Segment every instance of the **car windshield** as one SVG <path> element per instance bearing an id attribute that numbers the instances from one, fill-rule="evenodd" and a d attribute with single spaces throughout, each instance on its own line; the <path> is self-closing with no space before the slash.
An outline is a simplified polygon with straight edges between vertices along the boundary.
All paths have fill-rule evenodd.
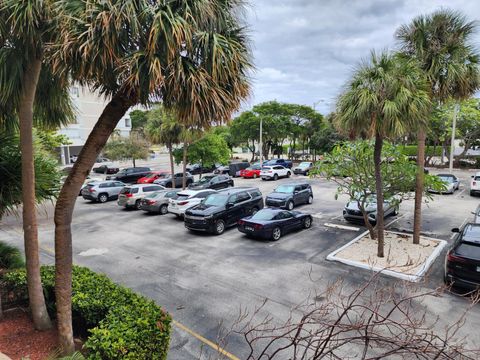
<path id="1" fill-rule="evenodd" d="M 261 210 L 259 211 L 251 217 L 251 220 L 272 220 L 277 213 L 269 210 Z"/>
<path id="2" fill-rule="evenodd" d="M 448 183 L 452 183 L 454 182 L 454 178 L 450 176 L 439 176 L 440 179 L 444 182 Z"/>
<path id="3" fill-rule="evenodd" d="M 213 194 L 209 195 L 201 202 L 206 205 L 219 206 L 225 205 L 228 199 L 228 195 L 222 194 Z"/>
<path id="4" fill-rule="evenodd" d="M 206 176 L 202 178 L 196 183 L 200 184 L 204 184 L 207 183 L 213 178 L 215 177 L 213 176 Z"/>
<path id="5" fill-rule="evenodd" d="M 298 167 L 302 168 L 309 167 L 310 165 L 310 163 L 308 162 L 303 162 L 299 164 Z"/>
<path id="6" fill-rule="evenodd" d="M 155 198 L 163 194 L 165 192 L 163 191 L 157 191 L 152 193 L 151 193 L 146 196 L 146 198 L 150 199 Z"/>
<path id="7" fill-rule="evenodd" d="M 275 189 L 275 192 L 280 193 L 293 193 L 295 188 L 295 186 L 293 185 L 281 185 Z"/>

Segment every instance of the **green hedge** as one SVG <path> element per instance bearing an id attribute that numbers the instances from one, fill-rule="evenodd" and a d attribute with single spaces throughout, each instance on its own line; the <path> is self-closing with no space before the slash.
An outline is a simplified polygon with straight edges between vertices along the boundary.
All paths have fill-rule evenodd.
<path id="1" fill-rule="evenodd" d="M 74 317 L 80 317 L 89 330 L 90 334 L 85 344 L 88 359 L 167 359 L 171 326 L 171 317 L 152 301 L 122 286 L 116 284 L 103 274 L 98 274 L 86 268 L 74 266 L 72 281 L 72 312 Z M 24 269 L 10 272 L 3 275 L 3 282 L 6 290 L 15 290 L 26 295 L 26 274 Z M 48 306 L 50 310 L 54 310 L 54 274 L 55 270 L 53 266 L 42 266 L 41 271 L 42 283 L 44 288 Z"/>
<path id="2" fill-rule="evenodd" d="M 403 145 L 399 146 L 399 148 L 402 153 L 407 156 L 416 156 L 417 154 L 417 145 L 406 145 L 404 146 Z M 426 146 L 425 152 L 426 156 L 441 156 L 442 154 L 442 147 L 438 145 L 435 149 L 433 146 Z"/>

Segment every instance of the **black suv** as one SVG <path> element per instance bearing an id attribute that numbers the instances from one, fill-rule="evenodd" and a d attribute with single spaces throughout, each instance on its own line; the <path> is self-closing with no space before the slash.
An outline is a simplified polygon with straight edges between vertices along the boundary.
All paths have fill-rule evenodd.
<path id="1" fill-rule="evenodd" d="M 132 167 L 128 168 L 125 168 L 120 171 L 114 176 L 109 176 L 108 175 L 107 180 L 116 180 L 121 181 L 125 183 L 136 183 L 139 179 L 148 175 L 151 171 L 152 170 L 148 167 Z"/>
<path id="2" fill-rule="evenodd" d="M 227 175 L 208 175 L 201 178 L 200 180 L 189 185 L 189 189 L 195 190 L 208 189 L 215 189 L 213 190 L 223 189 L 234 186 L 233 180 Z"/>
<path id="3" fill-rule="evenodd" d="M 218 235 L 223 233 L 226 227 L 235 226 L 238 220 L 255 213 L 264 207 L 262 195 L 258 188 L 232 188 L 219 191 L 210 195 L 199 204 L 185 211 L 185 227 L 191 230 L 211 232 Z"/>
<path id="4" fill-rule="evenodd" d="M 459 232 L 451 249 L 447 252 L 445 262 L 445 268 L 444 281 L 448 284 L 452 284 L 471 289 L 480 289 L 480 224 L 469 223 L 465 225 L 462 232 L 457 228 L 451 230 L 454 232 Z"/>
<path id="5" fill-rule="evenodd" d="M 291 210 L 297 205 L 302 204 L 311 204 L 313 201 L 313 193 L 311 187 L 308 183 L 287 183 L 279 186 L 271 193 L 266 196 L 265 202 L 267 206 L 283 208 Z"/>

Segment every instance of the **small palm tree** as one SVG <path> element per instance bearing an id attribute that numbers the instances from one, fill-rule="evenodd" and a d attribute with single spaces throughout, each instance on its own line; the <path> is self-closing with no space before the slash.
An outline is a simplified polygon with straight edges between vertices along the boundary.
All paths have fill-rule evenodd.
<path id="1" fill-rule="evenodd" d="M 429 102 L 425 80 L 413 62 L 403 60 L 399 57 L 385 52 L 378 54 L 372 52 L 370 59 L 364 62 L 356 69 L 343 94 L 339 97 L 336 110 L 337 114 L 336 122 L 339 127 L 347 133 L 361 134 L 375 139 L 374 152 L 374 162 L 376 186 L 377 208 L 377 235 L 378 245 L 377 256 L 384 257 L 384 234 L 383 185 L 381 173 L 381 156 L 384 139 L 394 137 L 402 134 L 421 123 L 428 108 Z"/>
<path id="2" fill-rule="evenodd" d="M 19 129 L 21 153 L 23 221 L 29 301 L 34 327 L 39 330 L 51 328 L 51 323 L 46 308 L 40 276 L 40 266 L 38 250 L 38 235 L 36 213 L 34 150 L 32 128 L 34 124 L 51 129 L 74 118 L 70 100 L 68 78 L 54 73 L 50 64 L 45 61 L 45 53 L 50 42 L 54 41 L 58 29 L 57 14 L 52 1 L 18 0 L 2 0 L 0 5 L 0 128 L 7 131 Z"/>
<path id="3" fill-rule="evenodd" d="M 469 22 L 461 13 L 444 9 L 425 16 L 418 16 L 410 24 L 401 26 L 396 32 L 396 37 L 404 55 L 417 61 L 421 70 L 425 73 L 429 86 L 429 95 L 433 105 L 439 105 L 452 98 L 458 101 L 470 97 L 479 87 L 480 83 L 479 74 L 479 57 L 471 43 L 476 26 L 474 22 Z M 424 121 L 425 126 L 420 126 L 418 132 L 417 173 L 415 196 L 414 225 L 414 235 L 413 242 L 418 244 L 421 230 L 421 210 L 423 190 L 426 129 L 428 123 Z M 426 118 L 431 118 L 433 109 L 432 107 Z"/>
<path id="4" fill-rule="evenodd" d="M 145 131 L 149 140 L 153 143 L 165 145 L 169 152 L 170 167 L 172 179 L 174 178 L 174 169 L 173 146 L 180 143 L 180 136 L 182 131 L 182 127 L 176 119 L 172 111 L 168 111 L 161 106 L 157 106 L 148 113 L 148 118 Z M 172 186 L 176 188 L 176 182 L 172 180 Z"/>

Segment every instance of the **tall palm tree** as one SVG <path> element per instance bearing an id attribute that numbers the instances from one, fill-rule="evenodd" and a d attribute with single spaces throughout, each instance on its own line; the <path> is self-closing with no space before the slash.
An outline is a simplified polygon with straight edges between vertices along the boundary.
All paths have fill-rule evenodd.
<path id="1" fill-rule="evenodd" d="M 475 22 L 470 22 L 459 12 L 443 9 L 426 16 L 422 15 L 415 18 L 410 24 L 401 26 L 396 32 L 396 37 L 400 45 L 403 54 L 417 61 L 421 69 L 426 75 L 429 85 L 429 95 L 433 105 L 440 105 L 450 98 L 461 100 L 470 97 L 480 86 L 479 73 L 479 57 L 471 43 L 472 37 L 476 27 Z M 414 226 L 414 243 L 418 244 L 421 230 L 421 211 L 424 177 L 424 169 L 426 126 L 421 126 L 418 131 L 417 172 L 415 195 Z M 432 107 L 426 118 L 431 118 L 433 109 Z"/>
<path id="2" fill-rule="evenodd" d="M 347 133 L 353 132 L 374 138 L 374 162 L 377 204 L 377 239 L 378 243 L 377 256 L 384 257 L 384 239 L 383 180 L 381 174 L 381 156 L 384 139 L 394 137 L 404 133 L 421 122 L 429 106 L 429 99 L 426 89 L 426 83 L 415 65 L 412 61 L 404 61 L 396 55 L 392 55 L 385 52 L 378 54 L 372 52 L 370 59 L 362 63 L 355 71 L 352 78 L 348 83 L 343 94 L 339 97 L 336 110 L 337 114 L 336 122 L 339 127 Z"/>
<path id="3" fill-rule="evenodd" d="M 57 16 L 51 1 L 43 1 L 27 0 L 23 1 L 3 0 L 0 5 L 0 127 L 8 131 L 19 128 L 21 155 L 22 182 L 23 224 L 29 301 L 33 322 L 36 329 L 41 330 L 51 328 L 51 323 L 46 308 L 40 276 L 40 270 L 36 208 L 34 157 L 34 150 L 32 128 L 34 124 L 45 127 L 55 127 L 73 118 L 72 106 L 70 101 L 67 78 L 53 74 L 51 66 L 43 60 L 48 43 L 54 40 Z"/>
<path id="4" fill-rule="evenodd" d="M 71 224 L 73 210 L 78 192 L 93 163 L 120 119 L 131 106 L 138 104 L 148 105 L 152 99 L 161 99 L 165 108 L 176 112 L 181 123 L 189 126 L 207 128 L 211 121 L 226 122 L 239 107 L 241 102 L 249 93 L 250 85 L 248 74 L 252 67 L 248 41 L 243 25 L 238 17 L 243 5 L 243 0 L 186 0 L 155 2 L 148 0 L 106 0 L 102 1 L 76 0 L 58 0 L 61 11 L 62 28 L 59 41 L 51 59 L 55 69 L 61 73 L 66 73 L 81 84 L 90 86 L 110 99 L 88 138 L 61 191 L 56 205 L 54 218 L 55 222 L 56 302 L 60 345 L 66 354 L 74 351 L 71 318 L 72 235 Z"/>
<path id="5" fill-rule="evenodd" d="M 156 106 L 154 109 L 150 110 L 145 128 L 145 131 L 148 139 L 153 143 L 165 145 L 169 152 L 170 167 L 172 179 L 174 179 L 174 170 L 173 147 L 176 144 L 180 143 L 180 136 L 182 131 L 182 127 L 176 119 L 172 111 L 168 111 L 161 106 Z M 176 188 L 176 182 L 172 180 L 172 186 Z"/>

